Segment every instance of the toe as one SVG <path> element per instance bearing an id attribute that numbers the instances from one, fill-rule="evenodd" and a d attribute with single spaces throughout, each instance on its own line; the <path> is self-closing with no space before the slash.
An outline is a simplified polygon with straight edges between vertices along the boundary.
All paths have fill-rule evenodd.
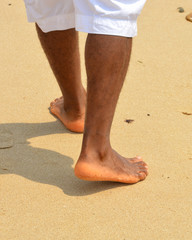
<path id="1" fill-rule="evenodd" d="M 140 164 L 146 168 L 148 169 L 148 165 L 143 161 L 141 161 Z"/>
<path id="2" fill-rule="evenodd" d="M 148 169 L 148 167 L 146 163 L 142 161 L 138 162 L 134 162 L 134 165 L 136 165 L 142 168 L 144 168 Z"/>
<path id="3" fill-rule="evenodd" d="M 50 103 L 50 107 L 51 106 L 55 105 L 55 102 L 53 101 Z"/>
<path id="4" fill-rule="evenodd" d="M 148 166 L 144 164 L 140 163 L 138 164 L 137 162 L 137 166 L 140 172 L 141 171 L 148 172 Z"/>
<path id="5" fill-rule="evenodd" d="M 141 172 L 145 173 L 146 177 L 148 174 L 148 170 L 145 168 L 141 168 L 140 171 Z"/>
<path id="6" fill-rule="evenodd" d="M 128 159 L 130 161 L 134 163 L 135 162 L 141 162 L 143 160 L 141 159 L 137 159 L 139 158 L 136 157 Z"/>
<path id="7" fill-rule="evenodd" d="M 145 179 L 147 175 L 143 172 L 139 172 L 138 174 L 139 178 L 141 181 Z"/>
<path id="8" fill-rule="evenodd" d="M 134 163 L 144 167 L 148 169 L 148 165 L 142 160 L 138 161 L 135 161 Z"/>
<path id="9" fill-rule="evenodd" d="M 142 157 L 136 156 L 138 157 L 131 158 L 130 161 L 135 162 L 144 162 L 142 163 L 147 164 L 143 161 Z"/>

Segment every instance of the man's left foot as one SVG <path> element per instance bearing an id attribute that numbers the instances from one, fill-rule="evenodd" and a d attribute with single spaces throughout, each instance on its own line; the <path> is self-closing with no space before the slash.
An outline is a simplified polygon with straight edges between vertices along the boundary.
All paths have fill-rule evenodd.
<path id="1" fill-rule="evenodd" d="M 51 113 L 57 117 L 64 125 L 67 129 L 73 132 L 82 133 L 83 133 L 84 129 L 84 127 L 85 113 L 70 112 L 70 113 L 65 111 L 64 108 L 64 98 L 62 97 L 56 99 L 50 103 L 50 109 Z"/>

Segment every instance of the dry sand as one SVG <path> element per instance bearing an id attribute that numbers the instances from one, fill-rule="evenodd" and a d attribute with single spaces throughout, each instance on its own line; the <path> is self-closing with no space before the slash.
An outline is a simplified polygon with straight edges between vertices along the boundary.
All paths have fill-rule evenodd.
<path id="1" fill-rule="evenodd" d="M 60 96 L 60 92 L 36 36 L 34 25 L 27 23 L 23 1 L 4 0 L 0 9 L 0 27 L 1 31 L 0 50 L 0 100 L 1 104 L 0 113 L 0 222 L 0 240 L 7 240 L 117 240 L 136 240 L 140 239 L 153 240 L 176 240 L 181 239 L 192 240 L 192 114 L 192 49 L 191 45 L 192 33 L 192 23 L 185 20 L 185 16 L 191 12 L 191 0 L 179 1 L 154 0 L 148 1 L 138 21 L 139 26 L 138 37 L 135 38 L 129 72 L 119 101 L 113 125 L 111 138 L 113 146 L 123 155 L 130 156 L 141 155 L 150 167 L 150 174 L 146 180 L 134 185 L 86 182 L 76 179 L 73 174 L 73 168 L 81 147 L 82 135 L 69 133 L 59 121 L 49 114 L 48 108 L 50 100 Z M 86 34 L 80 33 L 80 40 L 83 64 L 83 51 Z M 82 76 L 86 86 L 86 73 L 82 65 Z M 177 10 L 178 7 L 183 7 L 185 12 L 180 14 Z M 124 119 L 134 119 L 131 124 L 126 123 Z"/>

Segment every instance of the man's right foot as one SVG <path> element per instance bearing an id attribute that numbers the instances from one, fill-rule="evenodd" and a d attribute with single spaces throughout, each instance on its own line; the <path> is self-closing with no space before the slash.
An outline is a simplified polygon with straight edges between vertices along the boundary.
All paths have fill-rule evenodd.
<path id="1" fill-rule="evenodd" d="M 130 158 L 125 158 L 119 155 L 118 153 L 111 149 L 108 153 L 102 156 L 101 154 L 94 152 L 90 152 L 85 154 L 81 154 L 79 159 L 75 167 L 75 175 L 79 178 L 83 180 L 92 181 L 108 181 L 126 183 L 130 183 L 132 184 L 144 180 L 148 174 L 148 169 L 147 165 L 140 157 Z"/>
<path id="2" fill-rule="evenodd" d="M 50 103 L 50 109 L 51 113 L 57 117 L 64 125 L 67 129 L 73 132 L 82 133 L 83 133 L 84 129 L 85 113 L 76 113 L 70 114 L 64 110 L 64 98 L 62 97 L 56 99 Z"/>

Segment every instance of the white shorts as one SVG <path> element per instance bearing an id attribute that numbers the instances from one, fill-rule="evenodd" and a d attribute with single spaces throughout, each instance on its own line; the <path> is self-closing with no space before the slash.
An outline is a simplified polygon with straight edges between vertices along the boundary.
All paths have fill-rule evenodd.
<path id="1" fill-rule="evenodd" d="M 137 18 L 141 11 L 146 1 L 147 0 L 24 0 L 27 12 L 28 20 L 30 22 L 36 22 L 43 32 L 48 32 L 58 30 L 66 30 L 71 28 L 75 28 L 78 31 L 89 33 L 112 35 L 123 36 L 128 37 L 132 37 L 136 36 L 137 32 Z"/>

